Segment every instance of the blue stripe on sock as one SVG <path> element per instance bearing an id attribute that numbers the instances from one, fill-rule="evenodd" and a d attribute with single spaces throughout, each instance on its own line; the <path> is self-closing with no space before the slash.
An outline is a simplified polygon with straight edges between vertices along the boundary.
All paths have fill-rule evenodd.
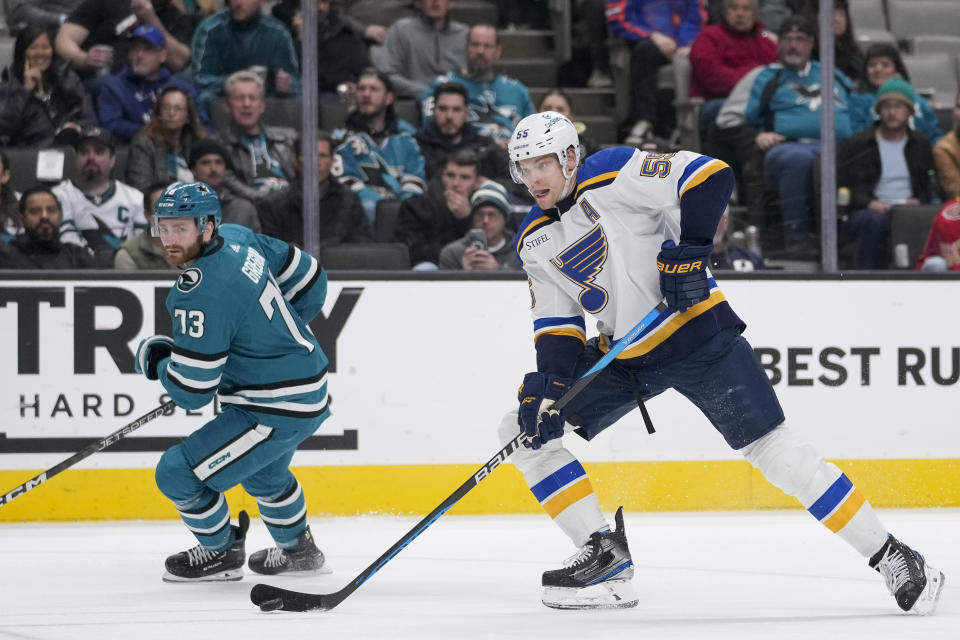
<path id="1" fill-rule="evenodd" d="M 531 490 L 538 501 L 541 502 L 546 498 L 558 490 L 568 485 L 574 480 L 585 475 L 585 471 L 579 461 L 574 460 L 545 478 L 531 488 Z"/>
<path id="2" fill-rule="evenodd" d="M 822 520 L 834 510 L 848 493 L 852 487 L 852 483 L 845 474 L 841 475 L 808 510 L 818 521 Z"/>

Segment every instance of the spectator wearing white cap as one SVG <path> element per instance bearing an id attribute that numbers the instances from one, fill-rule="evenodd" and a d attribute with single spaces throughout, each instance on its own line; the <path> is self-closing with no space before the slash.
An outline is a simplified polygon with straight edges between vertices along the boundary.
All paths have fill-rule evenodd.
<path id="1" fill-rule="evenodd" d="M 506 227 L 510 206 L 505 188 L 496 182 L 488 181 L 479 186 L 470 197 L 471 213 L 471 228 L 465 236 L 444 246 L 439 255 L 439 268 L 453 270 L 504 270 L 519 269 L 520 265 L 513 245 L 514 233 Z"/>

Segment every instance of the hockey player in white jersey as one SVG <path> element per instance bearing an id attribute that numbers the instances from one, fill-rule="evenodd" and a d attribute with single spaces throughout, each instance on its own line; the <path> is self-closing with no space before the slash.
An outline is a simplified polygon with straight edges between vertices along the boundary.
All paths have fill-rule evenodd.
<path id="1" fill-rule="evenodd" d="M 772 386 L 741 331 L 746 327 L 733 311 L 707 267 L 715 230 L 733 189 L 733 173 L 724 162 L 688 151 L 660 154 L 623 147 L 604 149 L 581 164 L 577 132 L 569 120 L 556 112 L 545 112 L 525 117 L 515 129 L 508 148 L 513 179 L 525 185 L 536 201 L 516 238 L 517 253 L 529 278 L 537 369 L 524 377 L 517 409 L 507 413 L 500 426 L 501 441 L 509 443 L 521 428 L 529 439 L 512 457 L 537 500 L 579 550 L 562 567 L 543 574 L 543 603 L 554 608 L 615 608 L 636 606 L 638 598 L 630 582 L 634 569 L 619 509 L 611 532 L 583 466 L 564 446 L 560 437 L 572 431 L 588 441 L 644 401 L 671 387 L 696 405 L 734 450 L 738 450 L 776 486 L 796 499 L 817 519 L 856 549 L 881 574 L 902 610 L 925 614 L 935 610 L 944 582 L 943 574 L 926 563 L 924 557 L 888 533 L 867 501 L 844 473 L 788 428 Z M 550 407 L 569 387 L 663 299 L 668 307 L 560 412 Z M 599 336 L 586 339 L 585 312 L 596 317 Z"/>
<path id="2" fill-rule="evenodd" d="M 148 225 L 143 210 L 143 194 L 133 187 L 110 177 L 116 161 L 114 141 L 108 130 L 95 126 L 83 127 L 76 144 L 77 176 L 75 180 L 65 179 L 52 189 L 62 204 L 61 241 L 88 247 L 94 252 L 99 266 L 112 267 L 114 254 L 123 242 Z"/>

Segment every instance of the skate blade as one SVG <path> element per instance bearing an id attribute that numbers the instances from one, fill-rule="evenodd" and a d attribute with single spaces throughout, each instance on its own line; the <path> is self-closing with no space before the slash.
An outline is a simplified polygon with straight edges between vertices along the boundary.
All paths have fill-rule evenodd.
<path id="1" fill-rule="evenodd" d="M 919 598 L 909 612 L 916 615 L 932 615 L 936 610 L 945 582 L 945 577 L 942 572 L 926 564 L 925 571 L 927 579 L 927 583 Z"/>
<path id="2" fill-rule="evenodd" d="M 331 567 L 325 564 L 317 569 L 300 572 L 296 572 L 291 575 L 311 576 L 320 575 L 326 575 L 331 574 L 335 571 Z"/>
<path id="3" fill-rule="evenodd" d="M 240 581 L 244 577 L 244 573 L 242 566 L 241 568 L 229 570 L 197 578 L 185 578 L 180 576 L 176 576 L 168 572 L 163 572 L 162 581 L 170 583 L 189 583 Z"/>
<path id="4" fill-rule="evenodd" d="M 321 575 L 332 574 L 333 570 L 329 565 L 324 562 L 319 568 L 313 569 L 304 569 L 300 570 L 292 569 L 287 569 L 283 571 L 272 573 L 257 571 L 257 569 L 248 566 L 252 572 L 258 575 L 276 576 L 280 577 L 284 576 L 299 577 L 309 577 Z"/>
<path id="5" fill-rule="evenodd" d="M 297 570 L 287 570 L 275 573 L 259 572 L 251 568 L 251 571 L 258 575 L 277 577 L 292 577 L 296 578 L 307 577 L 312 577 L 320 575 L 333 574 L 333 569 L 325 565 L 317 569 Z"/>
<path id="6" fill-rule="evenodd" d="M 630 608 L 638 605 L 638 598 L 630 580 L 610 580 L 598 584 L 580 588 L 552 587 L 544 587 L 542 601 L 545 606 L 552 608 L 565 610 L 588 609 L 609 609 Z"/>

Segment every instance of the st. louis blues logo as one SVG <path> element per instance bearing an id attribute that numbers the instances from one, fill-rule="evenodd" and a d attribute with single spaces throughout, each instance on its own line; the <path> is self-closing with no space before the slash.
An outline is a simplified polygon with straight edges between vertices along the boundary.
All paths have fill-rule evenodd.
<path id="1" fill-rule="evenodd" d="M 608 292 L 593 282 L 604 266 L 608 253 L 608 244 L 603 227 L 598 224 L 588 233 L 572 244 L 550 262 L 568 279 L 584 289 L 579 296 L 579 303 L 584 310 L 590 313 L 597 313 L 605 307 L 608 301 Z"/>

